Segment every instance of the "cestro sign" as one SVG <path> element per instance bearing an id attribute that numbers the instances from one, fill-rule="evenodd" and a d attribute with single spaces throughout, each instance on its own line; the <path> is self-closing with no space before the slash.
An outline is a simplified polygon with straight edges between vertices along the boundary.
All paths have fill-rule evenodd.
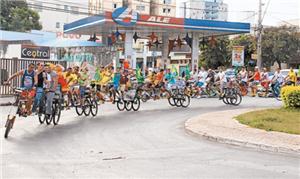
<path id="1" fill-rule="evenodd" d="M 50 48 L 48 47 L 35 46 L 27 45 L 22 45 L 21 48 L 21 58 L 25 58 L 42 59 L 49 59 L 50 57 Z"/>
<path id="2" fill-rule="evenodd" d="M 112 14 L 112 18 L 117 24 L 125 26 L 132 26 L 136 24 L 138 20 L 139 16 L 137 12 L 126 7 L 120 7 L 122 8 L 117 8 Z"/>

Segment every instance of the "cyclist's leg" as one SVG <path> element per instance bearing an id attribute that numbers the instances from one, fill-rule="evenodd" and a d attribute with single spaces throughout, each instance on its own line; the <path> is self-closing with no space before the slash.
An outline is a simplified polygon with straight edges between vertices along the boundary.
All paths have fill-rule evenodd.
<path id="1" fill-rule="evenodd" d="M 33 113 L 36 112 L 37 107 L 39 107 L 41 99 L 43 95 L 43 88 L 38 87 L 36 90 L 36 95 L 34 99 L 34 102 L 32 110 Z"/>
<path id="2" fill-rule="evenodd" d="M 53 101 L 55 94 L 54 92 L 48 92 L 46 95 L 47 98 L 46 103 L 46 113 L 47 115 L 51 115 L 52 113 L 52 107 Z"/>

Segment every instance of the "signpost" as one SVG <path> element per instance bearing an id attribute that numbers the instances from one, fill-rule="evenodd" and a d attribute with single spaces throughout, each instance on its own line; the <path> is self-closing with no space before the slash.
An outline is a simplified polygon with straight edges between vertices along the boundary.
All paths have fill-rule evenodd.
<path id="1" fill-rule="evenodd" d="M 244 66 L 244 46 L 233 46 L 232 55 L 232 66 L 238 67 L 243 66 Z"/>

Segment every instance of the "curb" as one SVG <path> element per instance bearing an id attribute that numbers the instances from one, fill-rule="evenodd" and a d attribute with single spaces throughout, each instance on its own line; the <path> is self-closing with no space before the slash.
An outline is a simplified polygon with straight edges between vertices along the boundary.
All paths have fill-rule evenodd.
<path id="1" fill-rule="evenodd" d="M 8 103 L 0 103 L 0 106 L 11 106 L 13 104 L 10 102 L 6 102 Z"/>
<path id="2" fill-rule="evenodd" d="M 300 154 L 300 149 L 295 149 L 283 147 L 277 147 L 270 145 L 261 144 L 252 142 L 242 141 L 229 138 L 227 138 L 219 136 L 215 136 L 206 132 L 201 131 L 199 130 L 191 129 L 188 125 L 189 121 L 196 119 L 198 119 L 203 115 L 199 115 L 201 116 L 194 117 L 187 120 L 184 127 L 186 132 L 190 135 L 203 138 L 210 141 L 226 144 L 254 149 L 259 150 L 273 152 L 289 154 Z"/>

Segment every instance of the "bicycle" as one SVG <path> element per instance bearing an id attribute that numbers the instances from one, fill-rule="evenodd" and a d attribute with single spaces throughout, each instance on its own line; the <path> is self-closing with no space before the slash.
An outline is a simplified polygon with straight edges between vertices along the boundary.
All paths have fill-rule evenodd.
<path id="1" fill-rule="evenodd" d="M 96 116 L 98 112 L 98 103 L 95 97 L 96 96 L 93 96 L 89 88 L 85 90 L 84 96 L 81 100 L 80 98 L 80 103 L 77 105 L 75 105 L 75 110 L 78 116 L 80 116 L 84 114 L 86 116 L 90 116 L 88 115 L 92 114 L 92 116 Z"/>
<path id="2" fill-rule="evenodd" d="M 17 109 L 15 115 L 13 115 L 12 114 L 12 118 L 10 117 L 11 115 L 8 115 L 5 125 L 5 129 L 4 138 L 7 138 L 10 132 L 13 127 L 16 117 L 17 114 L 20 117 L 27 117 L 26 102 L 27 104 L 27 97 L 29 93 L 28 90 L 23 89 L 25 88 L 12 88 L 14 94 L 15 100 L 15 101 L 13 104 L 13 106 L 17 106 Z"/>
<path id="3" fill-rule="evenodd" d="M 47 99 L 47 93 L 49 93 L 49 91 L 46 91 L 43 95 L 39 106 L 38 115 L 39 120 L 40 124 L 43 124 L 45 121 L 47 125 L 50 125 L 52 121 L 54 125 L 57 125 L 60 119 L 62 108 L 61 102 L 62 100 L 60 93 L 55 92 L 52 104 L 52 113 L 51 115 L 47 117 L 46 111 Z"/>

